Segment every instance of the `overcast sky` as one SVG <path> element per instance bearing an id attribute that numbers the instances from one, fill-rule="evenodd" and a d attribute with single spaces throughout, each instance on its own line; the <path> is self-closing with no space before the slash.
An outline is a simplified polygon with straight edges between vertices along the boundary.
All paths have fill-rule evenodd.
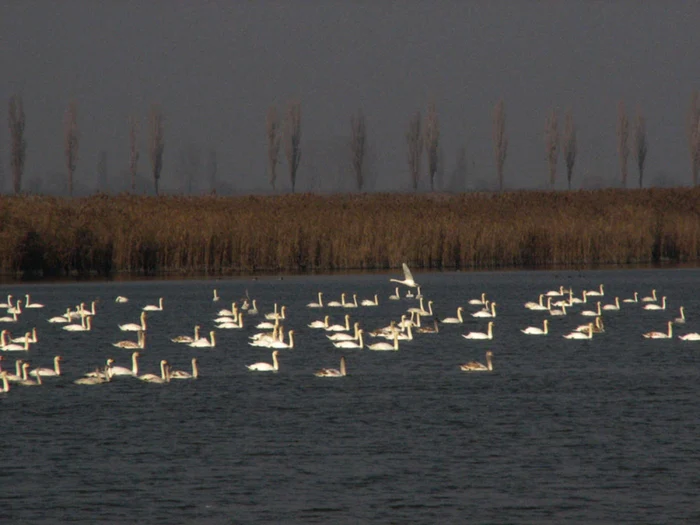
<path id="1" fill-rule="evenodd" d="M 631 119 L 638 107 L 646 117 L 649 143 L 646 179 L 648 186 L 691 183 L 685 126 L 691 91 L 700 88 L 700 2 L 693 1 L 364 1 L 330 0 L 242 1 L 68 0 L 60 2 L 0 0 L 1 115 L 5 123 L 0 128 L 3 188 L 10 189 L 7 119 L 7 99 L 14 93 L 22 94 L 26 115 L 27 161 L 23 188 L 49 192 L 64 187 L 62 120 L 69 101 L 77 101 L 81 138 L 76 180 L 82 191 L 94 191 L 99 151 L 107 151 L 109 186 L 114 192 L 128 188 L 128 115 L 138 114 L 145 129 L 150 105 L 159 102 L 166 115 L 166 144 L 161 186 L 166 192 L 183 190 L 183 151 L 200 151 L 198 191 L 207 191 L 206 167 L 210 150 L 217 151 L 219 191 L 260 192 L 270 190 L 266 170 L 265 115 L 271 103 L 281 108 L 293 97 L 302 101 L 302 155 L 297 189 L 329 192 L 352 190 L 348 145 L 350 115 L 360 107 L 365 112 L 372 151 L 369 160 L 374 190 L 410 191 L 405 134 L 410 115 L 435 101 L 441 123 L 442 188 L 493 188 L 496 184 L 491 138 L 493 107 L 501 97 L 506 105 L 509 146 L 504 183 L 509 188 L 537 188 L 546 186 L 547 167 L 543 135 L 545 117 L 549 108 L 572 109 L 578 127 L 579 149 L 574 176 L 574 187 L 619 186 L 615 138 L 617 102 L 624 99 Z M 146 186 L 150 182 L 144 130 L 140 168 Z M 467 172 L 454 174 L 461 147 L 466 148 Z M 279 186 L 289 187 L 286 161 L 279 167 Z M 565 188 L 564 165 L 560 157 L 558 187 Z M 631 183 L 638 177 L 632 161 Z"/>

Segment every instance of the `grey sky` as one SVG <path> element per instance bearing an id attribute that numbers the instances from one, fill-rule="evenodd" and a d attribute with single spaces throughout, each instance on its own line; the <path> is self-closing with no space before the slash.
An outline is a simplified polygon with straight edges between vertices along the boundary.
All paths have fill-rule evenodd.
<path id="1" fill-rule="evenodd" d="M 691 91 L 700 87 L 700 3 L 636 1 L 507 1 L 282 1 L 278 2 L 104 1 L 27 2 L 0 0 L 0 57 L 2 61 L 0 149 L 5 190 L 10 187 L 6 101 L 15 92 L 23 94 L 27 119 L 28 152 L 24 188 L 42 178 L 44 192 L 63 183 L 62 116 L 70 99 L 78 102 L 81 145 L 76 177 L 86 192 L 95 186 L 99 151 L 107 150 L 112 189 L 125 189 L 128 163 L 128 114 L 138 113 L 145 129 L 149 104 L 159 102 L 166 113 L 166 147 L 162 186 L 165 191 L 179 191 L 179 151 L 193 143 L 202 151 L 202 166 L 210 149 L 218 150 L 218 180 L 242 192 L 267 191 L 264 121 L 267 107 L 296 97 L 302 101 L 302 157 L 297 188 L 339 192 L 352 188 L 347 147 L 350 114 L 360 106 L 365 111 L 373 152 L 371 166 L 377 178 L 374 189 L 405 191 L 410 188 L 404 135 L 409 117 L 431 99 L 436 102 L 441 124 L 445 184 L 449 183 L 460 146 L 466 146 L 468 162 L 467 188 L 493 187 L 496 183 L 491 142 L 491 112 L 499 98 L 505 99 L 510 146 L 504 177 L 509 188 L 544 187 L 546 178 L 543 133 L 545 114 L 552 107 L 573 109 L 578 128 L 579 153 L 574 176 L 575 186 L 617 185 L 619 180 L 615 144 L 616 103 L 623 98 L 631 117 L 638 106 L 647 118 L 649 145 L 646 180 L 651 184 L 689 184 L 690 176 L 684 124 Z M 149 177 L 144 133 L 140 172 Z M 289 186 L 285 161 L 280 167 L 281 186 Z M 561 158 L 558 187 L 565 187 Z"/>

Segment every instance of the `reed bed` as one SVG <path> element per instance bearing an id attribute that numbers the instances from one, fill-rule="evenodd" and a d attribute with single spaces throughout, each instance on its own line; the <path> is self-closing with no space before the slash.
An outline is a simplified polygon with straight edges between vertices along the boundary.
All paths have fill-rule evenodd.
<path id="1" fill-rule="evenodd" d="M 0 197 L 0 273 L 18 277 L 38 277 L 72 275 L 109 275 L 119 271 L 141 274 L 200 273 L 219 275 L 271 271 L 297 272 L 397 268 L 405 261 L 417 269 L 490 269 L 497 268 L 642 264 L 662 261 L 697 262 L 700 254 L 700 189 L 672 189 L 486 193 L 405 195 L 401 194 L 244 196 L 239 197 L 99 195 L 72 199 L 30 195 Z"/>

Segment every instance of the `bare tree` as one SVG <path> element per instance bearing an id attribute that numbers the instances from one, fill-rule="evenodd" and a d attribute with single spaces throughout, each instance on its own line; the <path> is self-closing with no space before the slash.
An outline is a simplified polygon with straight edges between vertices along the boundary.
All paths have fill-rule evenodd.
<path id="1" fill-rule="evenodd" d="M 555 186 L 559 148 L 559 143 L 558 114 L 556 109 L 552 109 L 547 116 L 545 122 L 545 147 L 549 171 L 549 184 L 552 189 Z"/>
<path id="2" fill-rule="evenodd" d="M 350 144 L 352 163 L 358 191 L 362 191 L 364 184 L 364 168 L 367 136 L 366 135 L 366 119 L 361 109 L 359 109 L 356 114 L 352 115 L 351 120 L 351 137 Z"/>
<path id="3" fill-rule="evenodd" d="M 576 128 L 571 110 L 569 110 L 565 117 L 565 124 L 563 142 L 564 153 L 567 171 L 567 177 L 568 189 L 571 190 L 571 183 L 572 175 L 577 153 L 577 147 Z"/>
<path id="4" fill-rule="evenodd" d="M 138 136 L 139 126 L 137 118 L 133 115 L 129 117 L 129 131 L 130 153 L 130 159 L 129 168 L 131 179 L 131 189 L 132 193 L 135 193 L 136 187 L 136 178 L 139 158 L 140 154 L 138 146 Z"/>
<path id="5" fill-rule="evenodd" d="M 71 197 L 73 193 L 73 178 L 77 163 L 78 157 L 79 139 L 79 135 L 77 123 L 77 106 L 75 102 L 71 102 L 66 111 L 64 119 L 64 147 L 66 162 L 68 185 L 68 192 Z"/>
<path id="6" fill-rule="evenodd" d="M 507 155 L 508 141 L 505 130 L 505 125 L 506 117 L 504 103 L 502 99 L 495 105 L 493 116 L 493 138 L 494 152 L 496 163 L 499 186 L 499 190 L 502 191 L 504 186 L 503 182 L 504 166 Z"/>
<path id="7" fill-rule="evenodd" d="M 98 153 L 97 172 L 97 181 L 98 191 L 106 191 L 108 183 L 108 155 L 106 151 L 102 150 Z"/>
<path id="8" fill-rule="evenodd" d="M 647 140 L 645 119 L 642 113 L 638 111 L 635 123 L 635 149 L 639 175 L 639 187 L 642 188 L 643 182 L 644 165 L 647 153 L 648 145 Z"/>
<path id="9" fill-rule="evenodd" d="M 212 194 L 216 194 L 216 181 L 218 165 L 217 153 L 215 149 L 211 149 L 209 153 L 206 170 L 208 175 L 209 187 Z"/>
<path id="10" fill-rule="evenodd" d="M 408 149 L 408 161 L 413 190 L 417 191 L 420 174 L 423 146 L 423 136 L 421 132 L 421 114 L 418 110 L 409 122 L 406 137 Z"/>
<path id="11" fill-rule="evenodd" d="M 693 185 L 696 186 L 698 181 L 698 174 L 700 171 L 700 94 L 697 90 L 692 93 L 690 106 L 688 116 L 688 139 L 692 173 Z"/>
<path id="12" fill-rule="evenodd" d="M 424 136 L 424 142 L 428 165 L 428 172 L 430 183 L 431 191 L 433 191 L 435 186 L 434 181 L 438 168 L 439 156 L 439 135 L 440 137 L 439 122 L 436 109 L 434 102 L 429 102 L 425 119 Z"/>
<path id="13" fill-rule="evenodd" d="M 279 150 L 281 137 L 279 117 L 275 106 L 270 106 L 266 118 L 266 127 L 268 154 L 268 166 L 270 182 L 274 191 L 276 182 L 276 173 L 279 156 Z"/>
<path id="14" fill-rule="evenodd" d="M 288 105 L 285 132 L 285 151 L 289 169 L 292 192 L 295 191 L 298 167 L 300 162 L 301 154 L 300 140 L 301 138 L 301 103 L 298 101 L 290 101 Z"/>
<path id="15" fill-rule="evenodd" d="M 10 152 L 13 181 L 13 188 L 15 195 L 21 191 L 21 183 L 24 167 L 26 152 L 26 141 L 24 137 L 25 119 L 25 114 L 23 108 L 23 102 L 21 96 L 15 95 L 9 98 L 8 120 L 11 143 L 10 146 Z"/>
<path id="16" fill-rule="evenodd" d="M 628 144 L 629 128 L 628 118 L 625 111 L 624 102 L 620 101 L 618 105 L 617 132 L 617 148 L 619 157 L 622 185 L 624 188 L 626 186 L 628 171 L 628 158 L 630 149 Z"/>
<path id="17" fill-rule="evenodd" d="M 159 195 L 159 181 L 163 163 L 164 141 L 164 118 L 161 107 L 155 103 L 151 108 L 149 122 L 150 120 L 150 149 L 149 147 L 155 191 L 156 195 Z"/>

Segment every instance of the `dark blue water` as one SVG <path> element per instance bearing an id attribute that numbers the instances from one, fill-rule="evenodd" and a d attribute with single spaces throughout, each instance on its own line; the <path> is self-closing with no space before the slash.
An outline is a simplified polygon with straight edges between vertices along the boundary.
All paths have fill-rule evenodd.
<path id="1" fill-rule="evenodd" d="M 36 325 L 40 338 L 27 355 L 5 354 L 4 368 L 13 368 L 14 357 L 26 358 L 35 366 L 51 366 L 53 355 L 62 354 L 64 376 L 37 387 L 15 386 L 0 398 L 2 449 L 0 505 L 5 523 L 430 523 L 617 523 L 700 522 L 700 372 L 700 343 L 642 339 L 643 331 L 661 330 L 684 304 L 688 321 L 677 333 L 700 331 L 700 270 L 632 270 L 577 272 L 415 273 L 426 299 L 433 300 L 437 317 L 451 316 L 482 292 L 498 302 L 493 341 L 467 341 L 460 334 L 486 329 L 486 320 L 467 318 L 464 325 L 442 326 L 439 334 L 417 334 L 414 342 L 402 342 L 399 353 L 334 349 L 321 332 L 305 326 L 328 312 L 338 324 L 347 312 L 369 330 L 388 324 L 417 300 L 386 301 L 394 289 L 387 275 L 366 275 L 196 281 L 167 281 L 3 286 L 0 295 L 32 293 L 32 299 L 47 305 L 43 310 L 27 311 L 11 329 L 15 336 Z M 296 330 L 296 349 L 281 351 L 279 374 L 251 373 L 244 365 L 270 359 L 270 351 L 246 344 L 256 319 L 248 316 L 244 330 L 219 330 L 216 349 L 194 349 L 169 342 L 172 336 L 190 333 L 196 323 L 207 333 L 217 312 L 247 292 L 265 313 L 277 302 L 288 306 L 286 328 Z M 604 313 L 606 332 L 589 341 L 569 341 L 560 336 L 585 321 L 576 308 L 566 318 L 551 318 L 550 336 L 524 336 L 519 329 L 540 324 L 546 313 L 525 310 L 522 303 L 562 284 L 578 291 L 595 287 L 605 283 L 604 303 L 656 289 L 668 298 L 668 311 L 652 312 L 625 303 L 620 312 Z M 140 362 L 142 372 L 157 372 L 161 358 L 187 371 L 191 357 L 199 357 L 201 379 L 158 385 L 123 377 L 101 386 L 76 386 L 71 381 L 113 357 L 118 365 L 129 366 L 131 352 L 112 347 L 110 343 L 133 336 L 119 331 L 117 324 L 137 321 L 141 306 L 155 303 L 163 295 L 165 311 L 150 313 L 146 348 Z M 68 333 L 45 321 L 77 303 L 99 300 L 92 333 Z M 380 307 L 351 310 L 304 308 L 322 290 L 326 300 L 338 299 L 342 291 L 367 299 L 379 293 Z M 487 349 L 494 352 L 493 373 L 461 373 L 459 363 L 483 359 Z M 341 354 L 348 358 L 348 377 L 323 380 L 312 375 L 320 367 L 338 367 Z M 117 294 L 130 297 L 128 304 L 114 304 Z M 223 300 L 211 302 L 214 287 Z"/>

